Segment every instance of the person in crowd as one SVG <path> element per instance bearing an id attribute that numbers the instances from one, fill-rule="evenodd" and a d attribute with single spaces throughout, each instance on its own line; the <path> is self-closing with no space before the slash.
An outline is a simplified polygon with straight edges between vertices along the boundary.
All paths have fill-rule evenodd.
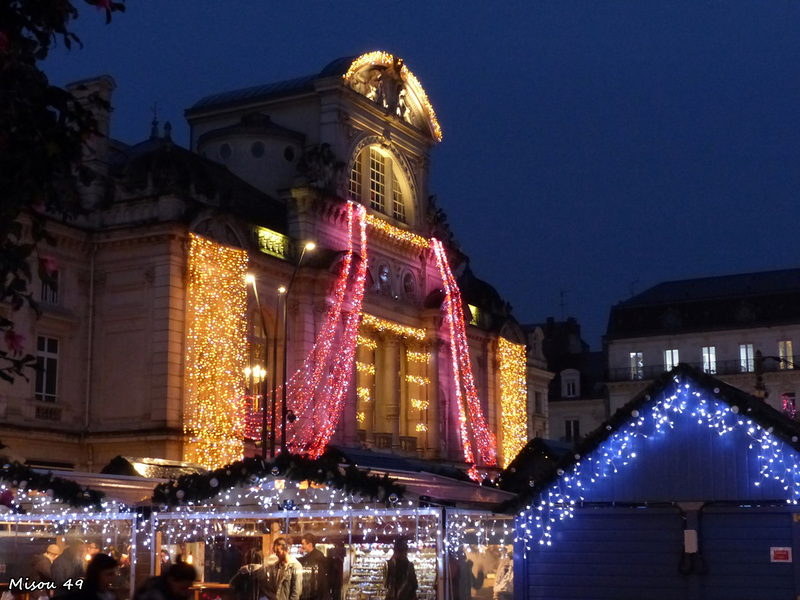
<path id="1" fill-rule="evenodd" d="M 94 554 L 87 567 L 84 580 L 81 586 L 72 585 L 68 588 L 60 588 L 55 595 L 64 600 L 117 600 L 116 596 L 111 589 L 115 576 L 118 563 L 113 557 L 99 552 Z"/>
<path id="2" fill-rule="evenodd" d="M 59 592 L 66 582 L 74 583 L 78 579 L 83 578 L 85 574 L 85 554 L 86 546 L 83 540 L 76 538 L 71 538 L 68 543 L 67 546 L 53 562 L 51 568 L 51 576 L 53 581 L 57 587 L 56 592 Z"/>
<path id="3" fill-rule="evenodd" d="M 317 536 L 310 532 L 304 534 L 301 539 L 301 548 L 305 555 L 298 559 L 303 568 L 303 592 L 301 596 L 303 600 L 329 600 L 330 585 L 328 577 L 328 559 L 316 546 L 318 540 Z"/>
<path id="4" fill-rule="evenodd" d="M 483 586 L 485 575 L 483 569 L 479 567 L 477 571 L 477 575 L 473 574 L 473 562 L 469 560 L 463 550 L 456 550 L 450 554 L 449 568 L 450 576 L 450 587 L 453 600 L 467 600 L 473 596 L 473 590 L 480 590 Z"/>
<path id="5" fill-rule="evenodd" d="M 302 567 L 296 559 L 289 555 L 287 542 L 285 538 L 279 537 L 273 543 L 273 554 L 266 561 L 266 572 L 267 580 L 266 584 L 267 598 L 271 600 L 299 600 L 302 592 Z"/>
<path id="6" fill-rule="evenodd" d="M 148 579 L 137 591 L 133 596 L 133 600 L 188 600 L 192 595 L 191 587 L 197 578 L 197 571 L 193 566 L 179 560 L 167 568 L 161 575 Z"/>
<path id="7" fill-rule="evenodd" d="M 161 549 L 160 553 L 161 563 L 161 570 L 164 571 L 172 564 L 172 562 L 169 551 L 166 549 Z"/>
<path id="8" fill-rule="evenodd" d="M 85 559 L 87 563 L 91 561 L 99 552 L 100 554 L 100 548 L 97 542 L 93 541 L 89 541 L 86 545 L 86 550 Z"/>
<path id="9" fill-rule="evenodd" d="M 418 584 L 414 567 L 408 557 L 408 548 L 407 541 L 403 538 L 399 538 L 395 541 L 393 555 L 387 562 L 385 586 L 387 590 L 386 600 L 416 600 Z"/>
<path id="10" fill-rule="evenodd" d="M 263 557 L 261 551 L 257 548 L 252 548 L 246 555 L 246 564 L 234 575 L 230 582 L 230 586 L 234 593 L 237 600 L 258 600 L 267 595 L 267 572 L 263 562 Z"/>
<path id="11" fill-rule="evenodd" d="M 53 562 L 61 552 L 60 548 L 54 544 L 49 544 L 44 553 L 36 555 L 32 561 L 30 571 L 30 581 L 38 583 L 48 583 L 53 582 L 51 570 Z"/>
<path id="12" fill-rule="evenodd" d="M 495 580 L 493 588 L 493 600 L 513 600 L 513 555 L 510 547 L 503 546 L 502 551 L 501 558 L 495 573 Z"/>

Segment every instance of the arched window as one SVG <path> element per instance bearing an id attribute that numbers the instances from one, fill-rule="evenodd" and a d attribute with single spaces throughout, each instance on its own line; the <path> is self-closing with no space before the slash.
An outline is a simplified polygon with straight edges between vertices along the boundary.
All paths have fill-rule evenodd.
<path id="1" fill-rule="evenodd" d="M 381 213 L 403 223 L 409 223 L 410 211 L 411 191 L 401 168 L 389 153 L 378 146 L 369 146 L 360 151 L 353 163 L 350 174 L 349 191 L 352 198 L 377 212 Z"/>

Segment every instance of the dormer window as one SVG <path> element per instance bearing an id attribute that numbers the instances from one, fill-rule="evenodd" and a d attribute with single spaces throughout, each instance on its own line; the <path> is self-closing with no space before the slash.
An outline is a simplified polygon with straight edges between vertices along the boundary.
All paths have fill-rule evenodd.
<path id="1" fill-rule="evenodd" d="M 412 196 L 400 167 L 389 153 L 377 146 L 370 146 L 362 150 L 354 160 L 350 174 L 349 187 L 350 197 L 375 211 L 403 223 L 408 223 L 410 210 L 407 205 Z"/>
<path id="2" fill-rule="evenodd" d="M 562 397 L 567 398 L 574 398 L 580 396 L 580 374 L 578 370 L 574 369 L 566 369 L 561 372 L 561 379 Z"/>

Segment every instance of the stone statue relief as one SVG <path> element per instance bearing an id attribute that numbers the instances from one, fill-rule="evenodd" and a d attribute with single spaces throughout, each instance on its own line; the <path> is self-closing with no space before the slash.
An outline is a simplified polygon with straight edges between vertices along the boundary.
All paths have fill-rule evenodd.
<path id="1" fill-rule="evenodd" d="M 370 66 L 358 71 L 350 80 L 350 88 L 379 105 L 391 113 L 396 115 L 401 119 L 410 124 L 420 127 L 421 125 L 413 113 L 407 99 L 408 93 L 403 73 L 403 59 L 395 58 L 391 66 Z"/>

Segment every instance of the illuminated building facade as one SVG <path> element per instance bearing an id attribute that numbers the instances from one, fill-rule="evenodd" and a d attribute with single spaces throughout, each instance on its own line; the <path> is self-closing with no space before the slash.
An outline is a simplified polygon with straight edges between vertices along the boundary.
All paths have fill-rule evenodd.
<path id="1" fill-rule="evenodd" d="M 130 146 L 114 141 L 97 141 L 99 182 L 87 191 L 85 201 L 94 210 L 82 222 L 53 226 L 61 241 L 54 255 L 59 265 L 59 292 L 42 289 L 44 316 L 27 324 L 25 333 L 45 368 L 37 379 L 0 388 L 4 424 L 0 436 L 12 452 L 35 463 L 96 470 L 118 454 L 196 461 L 216 466 L 240 451 L 260 453 L 261 409 L 268 405 L 267 429 L 272 432 L 271 389 L 279 408 L 282 398 L 284 347 L 288 374 L 289 444 L 291 450 L 302 427 L 314 431 L 313 442 L 460 463 L 504 466 L 543 423 L 530 417 L 535 394 L 546 404 L 549 377 L 542 354 L 532 353 L 526 336 L 495 289 L 475 276 L 428 189 L 429 151 L 443 138 L 438 119 L 419 81 L 397 57 L 377 52 L 332 62 L 316 75 L 205 97 L 185 112 L 191 131 L 190 150 L 179 147 L 155 125 L 150 140 Z M 110 96 L 114 81 L 103 77 L 88 84 Z M 276 444 L 280 444 L 281 417 L 278 413 Z M 292 283 L 287 298 L 277 290 Z M 301 254 L 308 240 L 317 248 Z M 100 128 L 110 129 L 106 114 Z"/>

